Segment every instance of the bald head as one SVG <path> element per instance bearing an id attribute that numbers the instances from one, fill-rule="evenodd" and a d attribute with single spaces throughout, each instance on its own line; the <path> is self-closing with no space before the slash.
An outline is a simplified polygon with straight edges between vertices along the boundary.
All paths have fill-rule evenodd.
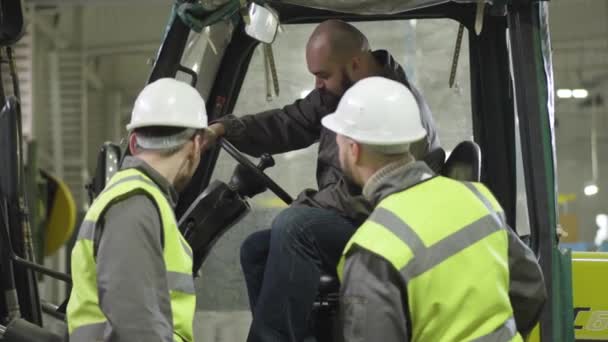
<path id="1" fill-rule="evenodd" d="M 339 63 L 365 52 L 369 51 L 370 47 L 367 38 L 355 27 L 341 20 L 327 20 L 316 27 L 308 41 L 307 50 L 317 50 L 316 52 L 320 52 L 319 50 L 325 50 L 329 58 Z"/>
<path id="2" fill-rule="evenodd" d="M 306 58 L 309 71 L 315 76 L 315 87 L 322 91 L 326 91 L 335 95 L 340 96 L 353 84 L 360 79 L 374 75 L 374 70 L 378 69 L 377 62 L 371 52 L 367 38 L 355 27 L 345 22 L 338 20 L 327 20 L 316 27 L 309 40 L 306 49 Z"/>

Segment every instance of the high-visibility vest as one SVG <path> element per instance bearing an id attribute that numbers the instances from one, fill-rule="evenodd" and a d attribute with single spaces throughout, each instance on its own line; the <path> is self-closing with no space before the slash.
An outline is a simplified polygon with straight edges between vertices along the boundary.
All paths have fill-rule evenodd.
<path id="1" fill-rule="evenodd" d="M 108 323 L 99 305 L 97 282 L 97 268 L 94 252 L 94 239 L 97 222 L 108 207 L 116 200 L 135 193 L 145 192 L 155 203 L 159 211 L 162 224 L 164 261 L 166 266 L 173 323 L 173 340 L 178 341 L 193 341 L 193 323 L 196 302 L 192 272 L 192 250 L 179 231 L 172 207 L 159 187 L 144 174 L 136 169 L 126 169 L 115 174 L 88 211 L 81 226 L 77 240 L 72 252 L 71 267 L 73 286 L 67 309 L 68 328 L 71 341 L 94 341 L 103 340 L 104 329 Z M 134 311 L 146 308 L 133 308 Z"/>
<path id="2" fill-rule="evenodd" d="M 436 177 L 413 187 L 391 195 L 382 200 L 369 218 L 356 232 L 346 246 L 338 266 L 338 275 L 342 278 L 345 259 L 353 249 L 361 248 L 384 258 L 398 271 L 406 286 L 412 341 L 523 341 L 517 332 L 509 297 L 508 236 L 503 210 L 489 190 L 481 184 L 459 182 L 445 177 Z"/>

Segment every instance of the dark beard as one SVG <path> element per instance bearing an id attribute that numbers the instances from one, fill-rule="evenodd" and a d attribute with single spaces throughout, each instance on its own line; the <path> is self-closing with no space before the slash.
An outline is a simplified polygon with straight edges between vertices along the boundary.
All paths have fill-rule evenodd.
<path id="1" fill-rule="evenodd" d="M 349 78 L 344 67 L 341 71 L 342 75 L 342 79 L 341 84 L 343 90 L 341 95 L 335 93 L 328 90 L 324 88 L 320 88 L 319 92 L 323 105 L 331 112 L 335 111 L 340 100 L 342 96 L 349 88 L 353 86 L 355 82 Z"/>
<path id="2" fill-rule="evenodd" d="M 349 77 L 346 71 L 346 68 L 342 68 L 342 84 L 343 93 L 342 95 L 349 89 L 353 86 L 355 82 Z"/>

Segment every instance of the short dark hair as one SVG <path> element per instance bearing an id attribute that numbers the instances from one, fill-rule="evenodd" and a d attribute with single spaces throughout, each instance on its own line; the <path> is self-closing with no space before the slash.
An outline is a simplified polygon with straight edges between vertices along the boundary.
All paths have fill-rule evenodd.
<path id="1" fill-rule="evenodd" d="M 166 137 L 181 134 L 189 128 L 180 127 L 158 126 L 149 126 L 147 127 L 143 127 L 135 129 L 134 132 L 139 135 L 145 137 Z"/>
<path id="2" fill-rule="evenodd" d="M 164 157 L 170 157 L 179 151 L 183 145 L 193 138 L 196 134 L 203 134 L 204 130 L 198 129 L 178 127 L 160 126 L 150 126 L 135 129 L 133 132 L 136 136 L 137 144 L 138 149 L 152 151 L 154 151 L 160 154 Z M 169 146 L 161 146 L 166 143 Z"/>

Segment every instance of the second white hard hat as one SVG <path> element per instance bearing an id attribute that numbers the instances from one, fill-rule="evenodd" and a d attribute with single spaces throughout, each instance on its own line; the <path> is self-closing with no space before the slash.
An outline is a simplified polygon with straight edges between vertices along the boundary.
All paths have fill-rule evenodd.
<path id="1" fill-rule="evenodd" d="M 207 127 L 207 116 L 205 102 L 196 89 L 186 83 L 170 78 L 162 78 L 147 85 L 139 94 L 136 101 L 132 112 L 131 121 L 126 127 L 129 131 L 137 128 L 155 126 L 178 127 L 201 129 Z"/>
<path id="2" fill-rule="evenodd" d="M 327 128 L 337 133 L 348 137 L 360 143 L 372 145 L 383 145 L 387 146 L 408 144 L 419 140 L 425 137 L 427 133 L 421 122 L 420 111 L 416 99 L 408 88 L 401 83 L 381 77 L 370 77 L 361 80 L 347 90 L 340 101 L 335 113 L 328 115 L 322 119 L 322 124 Z"/>

